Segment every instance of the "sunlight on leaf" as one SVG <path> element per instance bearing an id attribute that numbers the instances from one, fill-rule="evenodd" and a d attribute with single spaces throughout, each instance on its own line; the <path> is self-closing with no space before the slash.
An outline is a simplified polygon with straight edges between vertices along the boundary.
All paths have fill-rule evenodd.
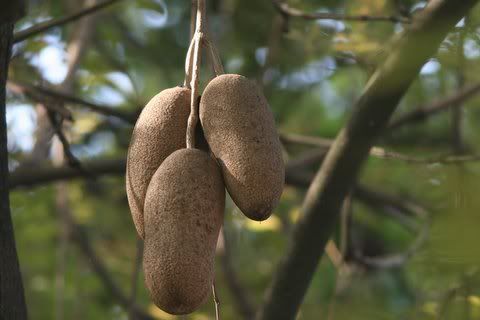
<path id="1" fill-rule="evenodd" d="M 468 300 L 473 306 L 478 307 L 480 308 L 480 296 L 476 296 L 472 295 L 468 297 Z"/>
<path id="2" fill-rule="evenodd" d="M 210 319 L 207 315 L 203 314 L 195 314 L 193 315 L 192 316 L 192 320 L 208 320 Z"/>
<path id="3" fill-rule="evenodd" d="M 438 308 L 438 304 L 435 302 L 428 302 L 424 304 L 422 308 L 422 311 L 430 315 L 435 316 Z"/>

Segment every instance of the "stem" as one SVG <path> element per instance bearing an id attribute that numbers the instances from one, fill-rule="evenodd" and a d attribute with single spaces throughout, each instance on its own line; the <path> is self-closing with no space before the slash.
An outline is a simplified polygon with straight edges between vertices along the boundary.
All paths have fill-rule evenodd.
<path id="1" fill-rule="evenodd" d="M 198 113 L 198 108 L 199 74 L 201 62 L 201 46 L 205 36 L 204 32 L 205 28 L 206 14 L 206 9 L 205 0 L 197 0 L 197 7 L 196 26 L 195 35 L 192 40 L 194 44 L 193 54 L 192 75 L 190 83 L 191 91 L 191 112 L 188 121 L 186 139 L 187 148 L 195 148 L 195 130 L 199 118 Z"/>
<path id="2" fill-rule="evenodd" d="M 185 74 L 184 87 L 190 88 L 190 85 L 192 70 L 191 71 L 193 60 L 192 62 L 193 56 L 192 56 L 194 45 L 194 40 L 196 28 L 196 18 L 197 4 L 197 0 L 192 0 L 191 3 L 190 37 L 189 35 L 190 42 L 189 49 L 188 49 L 186 58 L 185 67 Z"/>
<path id="3" fill-rule="evenodd" d="M 207 36 L 205 40 L 206 45 L 209 50 L 210 57 L 212 62 L 215 74 L 216 77 L 225 73 L 224 70 L 222 62 L 217 49 L 213 41 Z"/>
<path id="4" fill-rule="evenodd" d="M 197 0 L 192 0 L 191 3 L 191 12 L 190 31 L 190 41 L 192 41 L 196 30 L 196 14 L 198 3 L 197 5 Z"/>
<path id="5" fill-rule="evenodd" d="M 186 58 L 185 67 L 185 75 L 184 86 L 190 89 L 191 87 L 192 73 L 193 57 L 193 53 L 196 40 L 195 36 L 191 39 L 190 43 Z"/>
<path id="6" fill-rule="evenodd" d="M 198 112 L 198 91 L 200 62 L 201 60 L 200 49 L 202 38 L 202 33 L 197 33 L 195 37 L 194 51 L 193 56 L 192 77 L 190 86 L 191 88 L 191 108 L 190 115 L 188 120 L 187 129 L 186 142 L 187 148 L 195 148 L 195 136 L 196 126 L 199 119 Z"/>

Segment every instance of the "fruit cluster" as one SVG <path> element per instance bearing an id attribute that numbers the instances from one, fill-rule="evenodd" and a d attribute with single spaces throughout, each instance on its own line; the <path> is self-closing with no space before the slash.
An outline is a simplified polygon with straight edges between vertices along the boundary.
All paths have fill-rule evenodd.
<path id="1" fill-rule="evenodd" d="M 213 281 L 213 272 L 215 249 L 224 214 L 225 198 L 225 185 L 234 202 L 247 217 L 260 221 L 268 218 L 279 199 L 284 185 L 284 168 L 279 141 L 272 114 L 265 99 L 254 83 L 242 76 L 230 74 L 216 77 L 206 86 L 200 101 L 200 120 L 210 153 L 199 149 L 186 148 L 185 138 L 190 105 L 190 89 L 177 87 L 165 90 L 156 95 L 143 110 L 134 128 L 127 158 L 126 187 L 133 220 L 138 233 L 145 241 L 144 263 L 145 279 L 154 301 L 161 309 L 173 314 L 190 313 L 205 301 Z"/>
<path id="2" fill-rule="evenodd" d="M 248 218 L 259 221 L 267 219 L 278 202 L 284 185 L 284 167 L 280 143 L 271 111 L 265 98 L 255 83 L 242 76 L 233 74 L 220 74 L 209 82 L 201 96 L 198 92 L 198 61 L 202 32 L 197 32 L 187 55 L 187 74 L 193 70 L 197 72 L 192 79 L 192 85 L 167 89 L 156 95 L 146 106 L 140 115 L 134 128 L 128 153 L 126 173 L 126 189 L 133 220 L 139 236 L 145 241 L 143 263 L 146 283 L 155 304 L 163 310 L 172 314 L 187 314 L 198 308 L 207 298 L 214 279 L 214 262 L 216 245 L 224 217 L 225 201 L 225 187 L 237 206 Z M 198 117 L 201 125 L 195 130 Z"/>

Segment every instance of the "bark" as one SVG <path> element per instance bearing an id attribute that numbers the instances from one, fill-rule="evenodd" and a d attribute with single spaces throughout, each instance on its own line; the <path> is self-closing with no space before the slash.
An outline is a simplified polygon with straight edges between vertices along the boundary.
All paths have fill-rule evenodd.
<path id="1" fill-rule="evenodd" d="M 356 105 L 353 113 L 345 127 L 341 130 L 309 188 L 302 207 L 303 214 L 295 228 L 290 246 L 267 292 L 264 305 L 256 318 L 260 320 L 294 319 L 320 260 L 324 252 L 324 248 L 337 222 L 344 197 L 355 182 L 363 163 L 366 159 L 373 144 L 383 131 L 400 100 L 418 74 L 422 66 L 436 51 L 449 30 L 469 11 L 477 1 L 432 0 L 427 6 L 414 20 L 412 24 L 395 41 L 389 55 L 373 75 Z"/>
<path id="2" fill-rule="evenodd" d="M 14 8 L 14 3 L 12 2 L 2 9 L 0 16 L 0 319 L 16 319 L 20 320 L 27 319 L 27 312 L 21 275 L 20 268 L 18 260 L 10 209 L 9 199 L 8 176 L 8 158 L 7 141 L 6 118 L 6 81 L 8 73 L 8 67 L 12 45 L 14 20 L 19 17 L 19 12 L 24 11 L 20 8 Z M 15 3 L 17 6 L 22 1 Z"/>

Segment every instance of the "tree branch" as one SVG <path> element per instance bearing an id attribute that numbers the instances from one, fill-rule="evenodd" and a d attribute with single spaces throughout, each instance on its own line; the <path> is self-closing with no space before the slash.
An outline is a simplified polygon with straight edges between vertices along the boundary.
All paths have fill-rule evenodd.
<path id="1" fill-rule="evenodd" d="M 421 205 L 407 198 L 395 195 L 357 183 L 352 189 L 352 195 L 360 201 L 370 206 L 388 208 L 403 212 L 402 219 L 397 215 L 394 216 L 398 221 L 415 229 L 417 225 L 412 223 L 411 216 L 419 218 L 426 218 L 427 212 Z M 300 188 L 308 188 L 314 178 L 314 174 L 303 170 L 290 169 L 287 165 L 285 184 Z"/>
<path id="2" fill-rule="evenodd" d="M 458 108 L 467 100 L 473 97 L 480 92 L 480 83 L 466 86 L 456 92 L 450 96 L 439 100 L 434 101 L 428 105 L 419 107 L 412 111 L 402 115 L 393 120 L 388 127 L 389 130 L 393 130 L 408 124 L 418 123 L 426 120 L 431 116 L 443 111 L 447 111 L 451 108 Z"/>
<path id="3" fill-rule="evenodd" d="M 108 0 L 95 5 L 94 5 L 67 16 L 57 19 L 53 19 L 33 26 L 24 30 L 15 33 L 13 43 L 17 43 L 25 40 L 29 38 L 37 35 L 52 28 L 60 26 L 66 24 L 84 17 L 88 15 L 92 14 L 113 4 L 120 0 Z"/>
<path id="4" fill-rule="evenodd" d="M 428 213 L 424 207 L 417 203 L 407 198 L 394 195 L 385 192 L 380 190 L 375 190 L 361 185 L 357 185 L 354 189 L 355 195 L 363 202 L 370 205 L 379 205 L 383 207 L 392 207 L 402 212 L 407 216 L 424 219 L 427 217 Z"/>
<path id="5" fill-rule="evenodd" d="M 305 12 L 291 7 L 286 3 L 280 0 L 271 0 L 276 9 L 284 16 L 300 18 L 307 20 L 318 20 L 327 19 L 332 20 L 355 21 L 378 21 L 398 23 L 410 23 L 410 20 L 408 18 L 399 16 L 381 16 L 359 15 L 350 15 L 330 13 L 320 13 L 322 12 L 311 13 Z"/>
<path id="6" fill-rule="evenodd" d="M 114 282 L 105 266 L 95 253 L 88 236 L 82 226 L 78 224 L 73 220 L 73 216 L 69 216 L 70 220 L 70 226 L 74 242 L 77 244 L 80 250 L 85 256 L 90 264 L 94 272 L 97 274 L 104 285 L 111 294 L 127 312 L 130 310 L 134 310 L 135 317 L 144 320 L 153 320 L 154 318 L 147 314 L 135 305 L 131 306 L 131 300 L 128 296 L 124 294 L 120 287 Z"/>
<path id="7" fill-rule="evenodd" d="M 63 148 L 63 155 L 67 162 L 69 166 L 73 167 L 79 170 L 84 170 L 79 160 L 75 156 L 71 150 L 71 147 L 69 142 L 62 129 L 62 121 L 57 119 L 56 114 L 50 111 L 48 111 L 47 115 L 53 129 Z"/>
<path id="8" fill-rule="evenodd" d="M 123 120 L 128 123 L 134 124 L 138 116 L 139 112 L 131 112 L 131 113 L 119 110 L 106 106 L 87 101 L 81 98 L 39 85 L 31 85 L 9 80 L 8 85 L 11 89 L 18 93 L 23 93 L 33 99 L 36 100 L 40 99 L 40 95 L 44 95 L 56 99 L 60 101 L 83 106 L 93 111 L 103 115 L 116 117 Z"/>
<path id="9" fill-rule="evenodd" d="M 303 214 L 296 225 L 290 246 L 267 292 L 264 304 L 256 319 L 263 320 L 294 319 L 320 259 L 324 252 L 324 248 L 336 224 L 343 200 L 349 189 L 354 183 L 363 163 L 368 156 L 370 149 L 377 138 L 385 128 L 398 103 L 418 74 L 422 66 L 436 51 L 449 30 L 460 20 L 477 1 L 469 0 L 460 2 L 451 0 L 435 0 L 429 2 L 425 9 L 420 13 L 405 32 L 399 34 L 389 55 L 373 75 L 356 105 L 349 121 L 339 134 L 310 186 L 302 207 Z"/>
<path id="10" fill-rule="evenodd" d="M 352 193 L 357 200 L 375 208 L 380 207 L 384 209 L 387 214 L 411 231 L 418 232 L 417 237 L 410 247 L 404 252 L 375 257 L 364 256 L 361 252 L 352 250 L 353 258 L 358 262 L 366 266 L 374 268 L 393 268 L 398 267 L 406 263 L 409 259 L 424 243 L 427 238 L 429 227 L 429 221 L 425 221 L 421 229 L 416 217 L 424 220 L 428 220 L 428 212 L 419 204 L 406 198 L 394 195 L 359 184 L 353 188 Z M 305 188 L 309 185 L 313 178 L 313 174 L 303 171 L 287 169 L 286 183 L 298 187 Z M 330 239 L 325 248 L 327 254 L 331 257 L 335 255 L 328 251 L 331 247 Z"/>
<path id="11" fill-rule="evenodd" d="M 388 268 L 397 268 L 403 265 L 418 251 L 428 238 L 429 228 L 429 222 L 427 221 L 419 232 L 416 238 L 413 242 L 404 252 L 385 255 L 386 256 L 379 256 L 371 257 L 363 255 L 363 254 L 354 248 L 353 253 L 354 260 L 366 266 L 373 268 L 383 269 Z"/>
<path id="12" fill-rule="evenodd" d="M 421 247 L 427 239 L 430 226 L 430 218 L 427 210 L 420 205 L 416 203 L 397 196 L 388 194 L 382 191 L 376 191 L 363 187 L 356 187 L 355 193 L 359 200 L 374 207 L 381 207 L 385 208 L 387 213 L 410 230 L 418 234 L 412 244 L 403 252 L 372 257 L 364 255 L 359 249 L 354 247 L 352 251 L 354 260 L 366 266 L 374 268 L 396 268 L 401 266 L 407 262 Z M 419 218 L 424 221 L 421 227 L 415 218 Z M 390 211 L 387 209 L 395 209 Z"/>
<path id="13" fill-rule="evenodd" d="M 318 147 L 304 153 L 304 154 L 295 159 L 294 159 L 287 164 L 290 168 L 307 166 L 321 163 L 334 141 L 333 140 L 320 137 L 299 135 L 300 134 L 292 134 L 280 133 L 281 142 L 288 143 L 308 145 Z M 466 154 L 462 155 L 452 154 L 448 154 L 425 157 L 415 157 L 392 151 L 388 151 L 383 148 L 374 146 L 370 150 L 369 155 L 377 158 L 389 160 L 396 160 L 412 164 L 434 164 L 438 163 L 445 164 L 455 164 L 467 162 L 473 162 L 480 161 L 480 155 L 476 154 Z"/>
<path id="14" fill-rule="evenodd" d="M 11 173 L 9 183 L 10 190 L 23 187 L 33 187 L 49 183 L 74 179 L 77 178 L 89 178 L 93 176 L 98 177 L 106 175 L 123 175 L 125 172 L 126 159 L 121 158 L 115 159 L 98 159 L 81 162 L 86 171 L 79 170 L 66 165 L 61 167 L 56 167 L 49 165 L 34 168 L 24 167 Z M 380 206 L 386 208 L 390 208 L 422 218 L 426 217 L 426 211 L 419 205 L 413 201 L 362 185 L 358 185 L 353 188 L 353 195 L 360 201 L 372 206 Z M 287 166 L 286 173 L 286 184 L 301 188 L 308 188 L 313 179 L 314 174 L 300 169 L 296 166 Z M 412 224 L 404 221 L 395 217 L 398 220 L 404 224 Z"/>
<path id="15" fill-rule="evenodd" d="M 17 95 L 23 95 L 32 100 L 36 102 L 42 103 L 46 109 L 62 116 L 65 120 L 73 121 L 73 116 L 69 109 L 65 108 L 63 105 L 54 103 L 48 103 L 46 97 L 41 95 L 37 91 L 32 88 L 20 84 L 10 80 L 7 80 L 7 89 L 13 93 Z"/>
<path id="16" fill-rule="evenodd" d="M 138 116 L 138 112 L 127 112 L 119 110 L 106 106 L 87 101 L 81 98 L 66 94 L 53 89 L 41 86 L 24 84 L 9 80 L 7 83 L 8 88 L 18 94 L 24 94 L 36 101 L 44 101 L 41 95 L 45 95 L 52 98 L 65 102 L 81 105 L 93 111 L 106 116 L 110 116 L 118 118 L 130 124 L 134 124 Z M 390 124 L 389 129 L 393 129 L 411 123 L 424 120 L 429 117 L 443 111 L 447 111 L 452 105 L 457 105 L 463 101 L 472 97 L 480 91 L 480 84 L 476 84 L 464 88 L 449 97 L 434 102 L 427 106 L 421 107 L 395 120 Z M 373 147 L 370 152 L 370 155 L 378 158 L 404 161 L 410 163 L 428 164 L 435 163 L 453 164 L 463 162 L 480 161 L 480 156 L 475 154 L 458 156 L 454 155 L 443 155 L 424 158 L 414 157 L 399 153 L 386 150 L 380 147 Z M 322 156 L 321 150 L 312 151 L 310 162 L 314 161 L 317 162 L 324 156 L 333 143 L 333 139 L 295 134 L 280 133 L 280 137 L 283 142 L 288 143 L 302 144 L 314 146 L 325 149 Z M 57 104 L 49 103 L 44 103 L 48 109 L 57 113 L 70 120 L 73 120 L 71 112 L 67 109 Z"/>
<path id="17" fill-rule="evenodd" d="M 11 172 L 9 183 L 9 188 L 14 189 L 20 187 L 32 187 L 47 183 L 59 181 L 68 180 L 75 178 L 88 178 L 92 176 L 115 175 L 124 174 L 126 163 L 126 159 L 122 158 L 120 159 L 108 159 L 85 161 L 82 162 L 83 166 L 88 173 L 82 170 L 68 166 L 55 167 L 48 165 L 37 167 L 25 167 L 17 171 Z"/>

